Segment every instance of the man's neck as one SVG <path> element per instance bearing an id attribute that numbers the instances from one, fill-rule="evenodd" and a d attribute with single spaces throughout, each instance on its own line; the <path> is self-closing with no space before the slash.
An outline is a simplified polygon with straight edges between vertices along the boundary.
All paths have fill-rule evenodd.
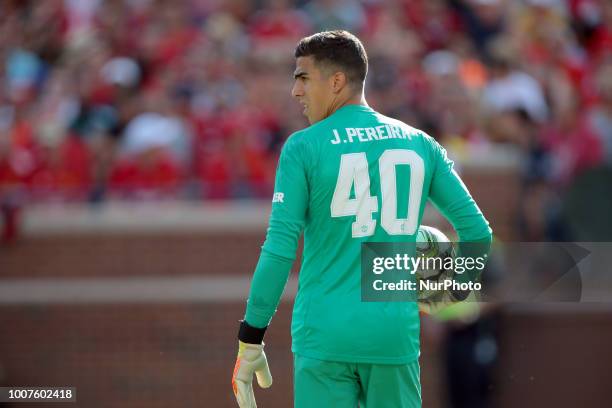
<path id="1" fill-rule="evenodd" d="M 359 92 L 346 97 L 342 97 L 338 96 L 329 106 L 326 117 L 328 117 L 341 108 L 348 105 L 356 105 L 369 106 L 366 101 L 365 96 L 363 92 Z"/>

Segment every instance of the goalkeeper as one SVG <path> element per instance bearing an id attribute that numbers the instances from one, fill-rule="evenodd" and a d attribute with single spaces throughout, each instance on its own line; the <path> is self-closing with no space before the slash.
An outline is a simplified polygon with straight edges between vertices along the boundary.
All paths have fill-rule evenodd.
<path id="1" fill-rule="evenodd" d="M 419 308 L 415 302 L 361 302 L 360 244 L 371 241 L 414 243 L 428 198 L 455 227 L 461 242 L 478 241 L 490 245 L 491 230 L 483 215 L 456 173 L 443 148 L 430 136 L 399 121 L 382 115 L 368 106 L 364 96 L 364 86 L 368 65 L 366 53 L 359 39 L 344 30 L 316 33 L 299 41 L 295 51 L 296 65 L 292 94 L 302 106 L 311 126 L 290 136 L 283 147 L 278 164 L 269 228 L 252 281 L 244 319 L 239 328 L 239 349 L 232 382 L 239 407 L 256 407 L 252 382 L 255 375 L 261 387 L 271 386 L 272 379 L 263 349 L 264 334 L 275 312 L 295 258 L 299 237 L 304 232 L 304 249 L 292 319 L 292 350 L 294 354 L 294 402 L 296 408 L 319 407 L 352 408 L 421 407 L 419 355 Z"/>

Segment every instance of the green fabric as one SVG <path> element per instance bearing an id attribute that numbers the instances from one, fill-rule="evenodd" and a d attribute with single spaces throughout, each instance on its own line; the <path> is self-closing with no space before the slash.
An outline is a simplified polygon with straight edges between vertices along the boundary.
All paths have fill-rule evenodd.
<path id="1" fill-rule="evenodd" d="M 294 306 L 292 325 L 293 352 L 303 356 L 322 360 L 369 363 L 403 364 L 415 361 L 419 355 L 419 313 L 416 303 L 388 302 L 361 302 L 360 258 L 362 242 L 415 242 L 416 229 L 420 223 L 427 199 L 431 200 L 455 227 L 462 241 L 490 240 L 491 231 L 486 220 L 454 171 L 445 151 L 433 138 L 396 120 L 384 116 L 365 106 L 349 105 L 340 109 L 327 118 L 289 137 L 282 150 L 276 175 L 275 192 L 266 240 L 252 282 L 245 318 L 248 323 L 256 327 L 266 327 L 275 312 L 295 254 L 300 234 L 304 231 L 304 248 L 297 295 Z M 362 165 L 353 167 L 354 173 L 346 172 L 340 177 L 341 160 L 346 164 L 349 159 Z M 409 158 L 410 163 L 390 166 L 384 164 L 394 157 Z M 369 207 L 371 211 L 360 217 L 350 213 L 350 205 L 361 209 Z M 348 203 L 351 191 L 362 200 Z M 412 216 L 408 216 L 411 194 L 414 198 Z M 332 203 L 334 195 L 346 201 Z M 396 223 L 389 228 L 389 219 Z"/>
<path id="2" fill-rule="evenodd" d="M 252 327 L 263 328 L 268 325 L 273 313 L 275 312 L 288 279 L 290 270 L 293 263 L 294 259 L 286 258 L 279 256 L 269 252 L 264 248 L 261 253 L 251 285 L 251 292 L 249 298 L 247 311 L 245 319 Z"/>
<path id="3" fill-rule="evenodd" d="M 417 360 L 407 364 L 398 365 L 336 362 L 320 360 L 294 355 L 294 408 L 316 408 L 323 407 L 346 408 L 397 408 L 421 408 L 420 366 Z"/>

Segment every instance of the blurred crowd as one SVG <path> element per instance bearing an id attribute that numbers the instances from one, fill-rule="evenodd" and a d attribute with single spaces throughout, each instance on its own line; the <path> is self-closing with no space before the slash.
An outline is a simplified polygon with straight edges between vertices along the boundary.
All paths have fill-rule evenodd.
<path id="1" fill-rule="evenodd" d="M 525 181 L 533 196 L 566 187 L 578 174 L 594 166 L 612 162 L 612 2 L 608 0 L 312 0 L 44 0 L 4 0 L 0 4 L 0 198 L 5 207 L 12 201 L 100 201 L 110 198 L 148 199 L 153 198 L 218 199 L 270 197 L 278 152 L 288 134 L 308 125 L 290 96 L 294 62 L 293 50 L 300 37 L 322 30 L 340 28 L 355 32 L 364 42 L 370 58 L 367 97 L 372 108 L 424 130 L 448 146 L 458 147 L 469 155 L 483 154 L 482 146 L 501 144 L 516 146 L 526 157 Z"/>

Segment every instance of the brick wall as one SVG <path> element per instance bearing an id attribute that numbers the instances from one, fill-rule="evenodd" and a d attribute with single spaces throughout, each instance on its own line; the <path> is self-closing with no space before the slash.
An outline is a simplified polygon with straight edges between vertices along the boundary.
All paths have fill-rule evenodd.
<path id="1" fill-rule="evenodd" d="M 234 407 L 230 381 L 236 350 L 235 331 L 244 309 L 243 301 L 229 300 L 221 303 L 202 302 L 93 304 L 24 304 L 0 305 L 0 382 L 4 385 L 70 385 L 78 387 L 78 402 L 66 407 Z M 0 280 L 12 278 L 93 277 L 202 276 L 210 275 L 247 276 L 252 273 L 264 235 L 264 227 L 230 232 L 219 229 L 212 231 L 105 232 L 28 234 L 10 246 L 0 248 Z M 612 362 L 606 347 L 612 339 L 610 311 L 557 312 L 549 313 L 513 312 L 503 312 L 501 321 L 500 363 L 492 390 L 498 406 L 604 406 L 607 400 L 608 368 Z M 508 239 L 514 237 L 513 222 L 518 196 L 518 181 L 511 173 L 481 172 L 466 175 L 467 183 L 498 235 Z M 267 337 L 267 350 L 275 383 L 271 390 L 256 390 L 259 407 L 291 407 L 292 392 L 289 327 L 291 302 L 282 302 Z M 442 351 L 437 343 L 424 340 L 421 360 L 424 407 L 442 407 L 445 395 L 441 367 Z"/>

